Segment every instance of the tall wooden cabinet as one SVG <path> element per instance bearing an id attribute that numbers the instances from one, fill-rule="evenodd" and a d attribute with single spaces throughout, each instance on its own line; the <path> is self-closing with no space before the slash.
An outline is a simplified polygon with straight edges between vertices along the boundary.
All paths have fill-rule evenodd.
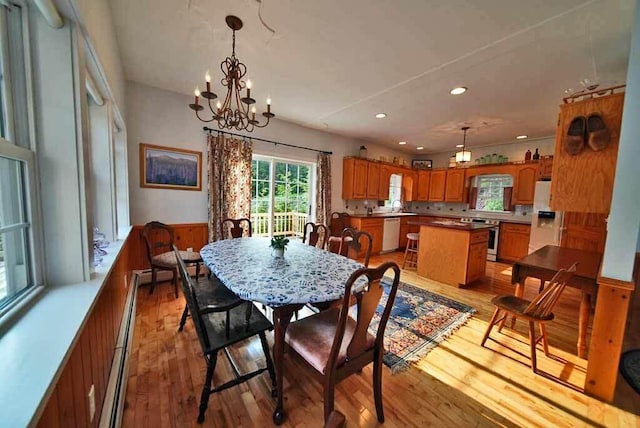
<path id="1" fill-rule="evenodd" d="M 535 184 L 538 174 L 538 167 L 537 163 L 517 165 L 514 174 L 514 186 L 512 200 L 512 204 L 516 205 L 532 205 L 534 200 Z"/>
<path id="2" fill-rule="evenodd" d="M 561 105 L 556 136 L 556 143 L 553 164 L 551 199 L 551 210 L 590 213 L 609 213 L 615 173 L 624 97 L 624 92 Z M 577 116 L 588 116 L 593 113 L 599 113 L 602 117 L 611 137 L 607 147 L 600 151 L 594 151 L 586 145 L 582 152 L 576 155 L 569 155 L 565 150 L 564 145 L 570 123 Z"/>
<path id="3" fill-rule="evenodd" d="M 436 202 L 445 200 L 445 187 L 447 170 L 433 170 L 430 175 L 429 192 L 428 200 Z"/>
<path id="4" fill-rule="evenodd" d="M 465 180 L 465 169 L 450 169 L 446 171 L 445 196 L 445 202 L 464 202 Z"/>

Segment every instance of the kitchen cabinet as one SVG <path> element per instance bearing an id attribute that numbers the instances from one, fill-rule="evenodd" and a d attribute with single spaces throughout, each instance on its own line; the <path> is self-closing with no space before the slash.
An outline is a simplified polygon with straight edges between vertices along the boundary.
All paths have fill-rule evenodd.
<path id="1" fill-rule="evenodd" d="M 465 178 L 465 169 L 451 169 L 446 171 L 445 196 L 445 201 L 450 202 L 464 202 Z"/>
<path id="2" fill-rule="evenodd" d="M 367 169 L 366 199 L 372 199 L 377 200 L 379 196 L 380 168 L 380 165 L 376 163 L 372 162 L 368 162 Z M 387 186 L 388 189 L 388 183 Z"/>
<path id="3" fill-rule="evenodd" d="M 405 202 L 409 202 L 417 200 L 417 172 L 408 170 L 405 170 L 402 175 L 402 197 Z"/>
<path id="4" fill-rule="evenodd" d="M 485 276 L 488 247 L 488 238 L 485 240 L 470 244 L 469 249 L 467 272 L 467 281 L 472 282 L 481 279 Z"/>
<path id="5" fill-rule="evenodd" d="M 445 187 L 447 170 L 441 169 L 443 170 L 432 170 L 430 176 L 429 191 L 429 195 L 428 200 L 435 202 L 440 202 L 445 200 Z"/>
<path id="6" fill-rule="evenodd" d="M 348 200 L 355 199 L 366 199 L 367 193 L 367 189 L 368 167 L 369 163 L 366 159 L 350 158 L 343 158 L 343 174 L 342 195 L 342 199 Z"/>
<path id="7" fill-rule="evenodd" d="M 563 228 L 561 242 L 562 247 L 592 251 L 603 253 L 605 244 L 606 234 L 606 222 L 607 214 L 593 213 L 564 212 Z"/>
<path id="8" fill-rule="evenodd" d="M 379 176 L 378 195 L 377 200 L 388 200 L 389 198 L 390 178 L 392 173 L 397 173 L 398 171 L 394 169 L 389 165 L 381 164 L 379 168 Z"/>
<path id="9" fill-rule="evenodd" d="M 532 225 L 503 222 L 500 225 L 498 249 L 498 260 L 506 262 L 513 262 L 527 255 L 531 228 Z"/>
<path id="10" fill-rule="evenodd" d="M 546 180 L 551 180 L 552 176 L 553 158 L 552 156 L 548 156 L 550 157 L 540 158 L 538 166 L 538 174 L 537 181 Z"/>
<path id="11" fill-rule="evenodd" d="M 517 165 L 514 176 L 514 184 L 512 198 L 512 205 L 532 205 L 534 200 L 535 185 L 538 174 L 538 167 L 537 163 L 525 163 L 527 164 Z"/>
<path id="12" fill-rule="evenodd" d="M 423 170 L 417 172 L 417 194 L 416 201 L 428 201 L 429 195 L 430 171 L 421 171 Z"/>
<path id="13" fill-rule="evenodd" d="M 555 151 L 553 161 L 552 184 L 550 208 L 555 211 L 609 214 L 617 160 L 622 113 L 624 98 L 624 92 L 561 105 L 556 135 Z M 584 149 L 576 155 L 569 155 L 565 150 L 565 141 L 571 121 L 577 116 L 587 116 L 595 112 L 600 114 L 610 134 L 610 139 L 604 150 L 594 151 L 585 143 Z"/>
<path id="14" fill-rule="evenodd" d="M 359 230 L 368 232 L 372 237 L 372 248 L 371 255 L 378 254 L 382 251 L 382 245 L 384 222 L 384 218 L 367 218 L 351 217 L 351 227 L 355 228 Z M 364 257 L 364 251 L 361 251 L 358 255 L 358 257 Z"/>

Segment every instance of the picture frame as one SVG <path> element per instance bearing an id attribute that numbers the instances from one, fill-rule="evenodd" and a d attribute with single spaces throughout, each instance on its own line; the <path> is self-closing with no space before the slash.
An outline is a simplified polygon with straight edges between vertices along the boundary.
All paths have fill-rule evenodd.
<path id="1" fill-rule="evenodd" d="M 202 152 L 156 145 L 140 143 L 140 187 L 147 188 L 202 191 Z"/>
<path id="2" fill-rule="evenodd" d="M 412 161 L 412 168 L 421 169 L 431 169 L 432 167 L 432 160 L 415 159 L 413 160 Z"/>

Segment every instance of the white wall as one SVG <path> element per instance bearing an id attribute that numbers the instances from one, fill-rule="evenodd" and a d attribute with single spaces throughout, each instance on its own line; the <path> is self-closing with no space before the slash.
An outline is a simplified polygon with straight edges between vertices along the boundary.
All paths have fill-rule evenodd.
<path id="1" fill-rule="evenodd" d="M 508 157 L 509 162 L 524 160 L 526 151 L 529 150 L 534 153 L 537 147 L 541 156 L 554 154 L 555 141 L 555 137 L 550 137 L 533 140 L 526 140 L 509 144 L 492 145 L 480 147 L 470 149 L 472 153 L 472 162 L 475 166 L 475 160 L 485 155 L 494 153 Z M 432 159 L 434 168 L 448 167 L 449 159 L 458 149 L 453 148 L 449 152 L 426 154 L 419 158 Z"/>
<path id="2" fill-rule="evenodd" d="M 127 107 L 130 207 L 132 224 L 142 224 L 154 220 L 171 223 L 207 222 L 207 206 L 206 173 L 203 171 L 203 191 L 194 191 L 140 188 L 139 143 L 145 143 L 203 151 L 203 163 L 206 163 L 206 137 L 202 129 L 205 124 L 196 119 L 188 104 L 192 101 L 192 97 L 132 82 L 126 82 Z M 341 198 L 343 157 L 357 155 L 360 145 L 364 144 L 368 149 L 368 157 L 372 158 L 397 156 L 406 157 L 406 155 L 388 148 L 308 128 L 280 120 L 273 120 L 268 126 L 245 135 L 321 150 L 332 151 L 332 210 L 343 210 L 343 202 Z M 253 148 L 255 154 L 281 157 L 287 159 L 315 162 L 317 157 L 316 152 L 255 141 Z"/>
<path id="3" fill-rule="evenodd" d="M 620 138 L 620 143 L 617 161 L 611 210 L 607 225 L 607 237 L 602 268 L 602 276 L 627 281 L 632 279 L 635 256 L 635 252 L 640 248 L 638 241 L 638 231 L 640 227 L 640 191 L 638 185 L 640 181 L 640 170 L 636 164 L 640 156 L 640 122 L 640 89 L 640 7 L 637 7 L 635 13 L 635 24 L 632 39 L 627 76 L 627 83 Z"/>

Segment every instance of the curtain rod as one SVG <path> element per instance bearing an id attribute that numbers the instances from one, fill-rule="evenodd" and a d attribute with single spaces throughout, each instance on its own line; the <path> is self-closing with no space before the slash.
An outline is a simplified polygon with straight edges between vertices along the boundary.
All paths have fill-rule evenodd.
<path id="1" fill-rule="evenodd" d="M 213 129 L 206 126 L 202 129 L 210 133 L 212 132 L 216 132 L 219 134 L 225 134 L 245 138 L 247 138 L 264 142 L 271 143 L 275 145 L 280 145 L 295 148 L 317 152 L 332 155 L 334 152 L 321 150 L 300 146 L 284 143 L 276 141 L 253 137 L 243 135 L 214 129 Z"/>

